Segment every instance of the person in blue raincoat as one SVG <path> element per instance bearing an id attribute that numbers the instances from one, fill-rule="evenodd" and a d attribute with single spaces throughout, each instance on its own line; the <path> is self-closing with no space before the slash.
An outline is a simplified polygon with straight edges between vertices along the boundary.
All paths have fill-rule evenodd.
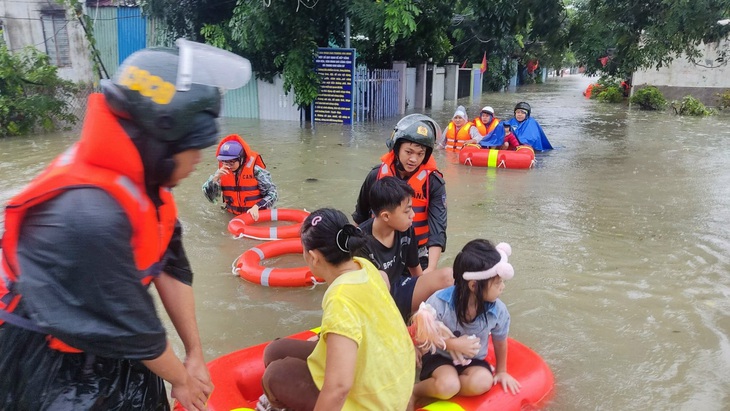
<path id="1" fill-rule="evenodd" d="M 530 145 L 534 150 L 543 151 L 553 149 L 542 128 L 536 120 L 530 117 L 531 113 L 531 108 L 529 104 L 525 102 L 520 102 L 515 105 L 514 112 L 515 117 L 507 121 L 512 127 L 514 133 L 521 144 L 526 145 Z"/>
<path id="2" fill-rule="evenodd" d="M 488 149 L 496 147 L 500 147 L 504 144 L 505 140 L 505 132 L 503 126 L 504 122 L 499 122 L 495 128 L 481 139 L 479 142 L 480 147 L 484 149 Z"/>

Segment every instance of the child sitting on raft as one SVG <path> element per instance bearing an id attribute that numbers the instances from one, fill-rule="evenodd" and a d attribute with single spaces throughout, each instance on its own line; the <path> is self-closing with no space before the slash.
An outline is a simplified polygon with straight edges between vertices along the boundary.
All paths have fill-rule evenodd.
<path id="1" fill-rule="evenodd" d="M 502 123 L 504 132 L 503 143 L 500 145 L 492 146 L 493 142 L 487 141 L 486 136 L 480 143 L 481 148 L 487 149 L 508 150 L 515 150 L 520 144 L 519 140 L 517 139 L 512 131 L 512 126 L 506 122 Z"/>
<path id="2" fill-rule="evenodd" d="M 487 392 L 493 385 L 501 384 L 503 389 L 514 394 L 520 391 L 520 384 L 506 370 L 507 340 L 510 324 L 510 317 L 505 304 L 499 298 L 505 288 L 504 281 L 513 278 L 514 270 L 507 260 L 512 251 L 508 244 L 500 243 L 495 247 L 488 240 L 476 239 L 466 244 L 454 261 L 454 271 L 455 285 L 437 292 L 425 302 L 435 309 L 437 318 L 458 337 L 446 339 L 446 349 L 423 355 L 420 381 L 415 385 L 413 393 L 417 400 L 425 398 L 449 399 L 458 394 L 465 396 L 476 396 Z M 488 338 L 491 333 L 496 359 L 495 368 L 485 361 L 488 349 Z M 453 351 L 471 359 L 468 365 L 455 365 L 448 351 Z"/>
<path id="3" fill-rule="evenodd" d="M 414 212 L 411 199 L 416 194 L 408 183 L 395 177 L 387 176 L 376 181 L 370 191 L 370 204 L 374 217 L 358 225 L 368 236 L 368 242 L 356 255 L 366 258 L 386 275 L 390 293 L 394 300 L 405 322 L 421 303 L 438 290 L 445 288 L 453 284 L 452 268 L 440 268 L 424 273 L 419 262 L 417 240 L 413 226 Z"/>

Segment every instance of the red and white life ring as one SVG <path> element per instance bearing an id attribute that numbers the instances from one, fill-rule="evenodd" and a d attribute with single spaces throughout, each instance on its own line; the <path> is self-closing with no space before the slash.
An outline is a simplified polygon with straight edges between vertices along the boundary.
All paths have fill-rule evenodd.
<path id="1" fill-rule="evenodd" d="M 266 259 L 286 254 L 297 254 L 302 255 L 303 249 L 300 238 L 273 241 L 261 244 L 246 251 L 234 262 L 233 272 L 248 281 L 266 286 L 281 287 L 298 287 L 316 285 L 325 281 L 317 279 L 306 266 L 293 268 L 275 268 L 262 266 L 261 262 Z"/>
<path id="2" fill-rule="evenodd" d="M 288 238 L 298 238 L 300 232 L 301 224 L 309 214 L 306 210 L 287 209 L 265 209 L 259 211 L 259 217 L 256 222 L 249 213 L 244 213 L 235 217 L 229 222 L 228 227 L 229 232 L 237 237 L 246 237 L 261 240 L 272 240 Z M 294 224 L 283 226 L 259 226 L 253 225 L 262 222 L 271 222 L 274 221 L 287 221 L 294 222 Z"/>

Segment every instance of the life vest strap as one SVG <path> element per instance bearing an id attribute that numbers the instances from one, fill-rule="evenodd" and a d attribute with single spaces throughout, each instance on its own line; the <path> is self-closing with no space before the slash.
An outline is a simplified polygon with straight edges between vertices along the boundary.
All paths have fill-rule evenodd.
<path id="1" fill-rule="evenodd" d="M 25 318 L 13 313 L 4 310 L 0 310 L 0 320 L 9 323 L 18 327 L 43 334 L 47 334 L 47 332 L 28 319 Z"/>

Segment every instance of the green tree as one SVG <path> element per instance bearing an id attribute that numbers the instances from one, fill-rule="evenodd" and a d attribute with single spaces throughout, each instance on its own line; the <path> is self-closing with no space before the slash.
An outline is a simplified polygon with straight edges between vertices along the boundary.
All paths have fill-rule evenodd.
<path id="1" fill-rule="evenodd" d="M 509 65 L 502 62 L 512 58 L 538 58 L 547 62 L 563 58 L 568 27 L 563 3 L 559 0 L 333 0 L 322 1 L 240 0 L 229 8 L 230 2 L 209 13 L 203 9 L 212 7 L 211 0 L 191 0 L 184 2 L 169 0 L 146 0 L 145 10 L 167 22 L 168 33 L 187 34 L 194 40 L 199 32 L 204 41 L 248 57 L 258 77 L 268 80 L 282 73 L 286 92 L 294 90 L 299 106 L 307 106 L 317 96 L 318 78 L 312 74 L 317 47 L 344 46 L 345 17 L 350 16 L 352 45 L 358 51 L 358 61 L 375 68 L 389 67 L 394 60 L 403 60 L 412 64 L 427 61 L 442 63 L 449 55 L 479 63 L 485 50 L 491 58 L 496 56 L 498 63 L 489 67 L 501 70 L 489 80 L 489 84 L 503 84 L 512 74 Z"/>
<path id="2" fill-rule="evenodd" d="M 76 88 L 74 84 L 68 81 L 60 79 L 57 75 L 57 68 L 49 63 L 48 56 L 34 48 L 29 47 L 15 53 L 10 53 L 5 44 L 0 44 L 0 137 L 28 134 L 40 128 L 50 132 L 65 123 L 75 124 L 77 120 L 71 111 L 67 103 L 67 99 L 73 96 Z"/>
<path id="3" fill-rule="evenodd" d="M 585 65 L 587 73 L 594 74 L 600 71 L 609 75 L 626 76 L 641 68 L 663 67 L 683 53 L 694 62 L 700 55 L 699 44 L 716 42 L 730 34 L 730 27 L 717 25 L 717 21 L 730 15 L 730 0 L 649 0 L 638 2 L 631 0 L 579 0 L 575 2 L 576 16 L 570 31 L 571 46 L 579 61 Z"/>
<path id="4" fill-rule="evenodd" d="M 452 52 L 458 62 L 466 60 L 478 64 L 486 51 L 489 61 L 489 67 L 485 84 L 489 89 L 498 90 L 515 74 L 510 71 L 510 64 L 501 64 L 515 58 L 523 65 L 533 59 L 539 60 L 541 66 L 554 66 L 563 60 L 567 47 L 567 34 L 570 26 L 565 9 L 561 0 L 463 0 L 455 4 L 456 10 L 449 35 L 455 45 Z M 492 64 L 495 57 L 499 64 Z"/>
<path id="5" fill-rule="evenodd" d="M 395 60 L 405 61 L 412 64 L 430 61 L 441 62 L 451 53 L 452 44 L 448 36 L 453 10 L 453 4 L 440 0 L 425 0 L 414 2 L 407 0 L 373 2 L 372 0 L 353 0 L 349 9 L 352 20 L 354 37 L 351 44 L 357 49 L 360 60 L 370 67 L 379 68 L 389 68 Z"/>
<path id="6" fill-rule="evenodd" d="M 297 105 L 306 106 L 317 96 L 318 78 L 313 74 L 315 53 L 318 47 L 344 46 L 345 16 L 351 17 L 352 46 L 358 49 L 358 60 L 374 67 L 386 67 L 394 60 L 424 61 L 430 58 L 438 60 L 447 55 L 451 47 L 446 36 L 451 10 L 449 3 L 442 0 L 334 0 L 322 1 L 240 0 L 226 13 L 223 9 L 204 18 L 199 10 L 207 7 L 209 0 L 193 0 L 186 2 L 177 2 L 170 0 L 148 0 L 144 7 L 150 14 L 165 19 L 169 33 L 181 34 L 193 32 L 198 26 L 200 35 L 207 42 L 245 56 L 250 59 L 257 77 L 271 81 L 275 75 L 282 74 L 286 91 L 295 91 Z"/>

